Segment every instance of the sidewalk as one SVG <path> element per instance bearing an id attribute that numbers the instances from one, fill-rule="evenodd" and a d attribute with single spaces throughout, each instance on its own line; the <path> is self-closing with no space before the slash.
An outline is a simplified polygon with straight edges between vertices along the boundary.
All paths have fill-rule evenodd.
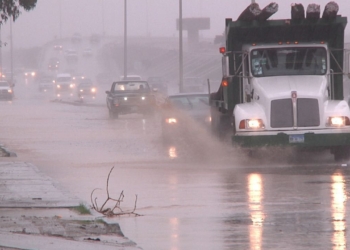
<path id="1" fill-rule="evenodd" d="M 83 250 L 96 249 L 102 250 L 115 249 L 142 249 L 133 242 L 124 236 L 118 224 L 109 224 L 97 213 L 90 215 L 81 215 L 72 208 L 84 205 L 79 199 L 66 192 L 56 183 L 50 178 L 44 175 L 32 164 L 23 162 L 6 162 L 0 161 L 0 250 L 11 249 L 38 249 L 47 250 L 66 249 Z M 12 160 L 16 158 L 1 157 L 2 160 Z"/>

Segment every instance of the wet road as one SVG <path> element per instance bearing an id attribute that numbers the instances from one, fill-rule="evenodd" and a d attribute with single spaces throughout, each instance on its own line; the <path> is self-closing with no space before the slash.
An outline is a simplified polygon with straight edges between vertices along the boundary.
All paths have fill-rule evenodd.
<path id="1" fill-rule="evenodd" d="M 279 156 L 262 157 L 266 152 L 250 160 L 233 151 L 230 146 L 213 140 L 205 130 L 196 129 L 196 134 L 186 140 L 180 139 L 173 145 L 162 145 L 159 115 L 145 117 L 138 115 L 126 115 L 117 120 L 109 120 L 102 92 L 94 103 L 102 106 L 90 107 L 69 105 L 50 101 L 52 97 L 47 93 L 39 93 L 32 82 L 15 86 L 16 98 L 11 102 L 1 101 L 0 141 L 19 156 L 10 160 L 34 163 L 43 172 L 57 181 L 63 187 L 90 204 L 90 195 L 93 189 L 100 188 L 96 192 L 97 202 L 101 205 L 106 197 L 106 180 L 109 172 L 114 165 L 110 178 L 109 191 L 111 196 L 117 198 L 123 189 L 125 196 L 122 208 L 132 210 L 137 194 L 137 207 L 136 212 L 143 215 L 139 217 L 129 216 L 110 219 L 119 223 L 124 234 L 144 249 L 169 249 L 174 250 L 193 249 L 347 249 L 349 240 L 348 225 L 349 204 L 346 200 L 350 190 L 349 166 L 333 163 L 331 155 L 311 155 L 307 154 L 291 155 L 284 152 L 275 152 Z M 0 158 L 2 162 L 9 158 Z"/>

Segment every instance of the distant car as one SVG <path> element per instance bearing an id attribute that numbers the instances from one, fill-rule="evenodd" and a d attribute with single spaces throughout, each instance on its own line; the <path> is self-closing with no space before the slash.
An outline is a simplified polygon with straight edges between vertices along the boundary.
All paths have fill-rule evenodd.
<path id="1" fill-rule="evenodd" d="M 54 45 L 54 50 L 58 51 L 62 51 L 63 50 L 63 46 L 61 45 Z"/>
<path id="2" fill-rule="evenodd" d="M 209 101 L 209 95 L 204 93 L 188 93 L 184 94 L 182 93 L 168 96 L 164 105 L 161 113 L 162 121 L 161 123 L 162 127 L 162 136 L 164 141 L 168 142 L 176 138 L 186 137 L 186 133 L 191 133 L 195 132 L 196 128 L 201 127 L 205 129 L 209 129 L 211 121 Z M 191 128 L 194 129 L 192 132 Z"/>
<path id="3" fill-rule="evenodd" d="M 185 77 L 183 80 L 183 86 L 182 91 L 183 93 L 200 92 L 205 92 L 206 90 L 206 86 L 205 81 L 203 78 L 197 77 Z"/>
<path id="4" fill-rule="evenodd" d="M 59 68 L 60 62 L 58 58 L 50 58 L 48 65 L 48 69 L 51 70 L 58 70 Z"/>
<path id="5" fill-rule="evenodd" d="M 92 49 L 90 48 L 86 48 L 85 50 L 84 48 L 82 55 L 86 57 L 88 57 L 92 56 L 93 52 L 92 54 Z"/>
<path id="6" fill-rule="evenodd" d="M 12 100 L 14 95 L 12 86 L 6 81 L 0 81 L 0 99 Z"/>
<path id="7" fill-rule="evenodd" d="M 57 98 L 60 99 L 65 95 L 68 96 L 73 96 L 75 89 L 75 85 L 72 79 L 72 76 L 68 73 L 59 73 L 61 74 L 57 74 L 55 79 L 54 81 L 55 93 Z"/>
<path id="8" fill-rule="evenodd" d="M 166 95 L 168 94 L 168 86 L 166 81 L 161 77 L 149 77 L 147 80 L 147 81 L 152 89 L 156 89 L 158 93 L 159 92 L 162 93 Z"/>
<path id="9" fill-rule="evenodd" d="M 38 90 L 41 92 L 47 92 L 52 91 L 54 86 L 53 79 L 50 77 L 44 77 L 39 80 L 38 86 Z"/>
<path id="10" fill-rule="evenodd" d="M 73 49 L 70 49 L 66 51 L 65 55 L 65 59 L 69 62 L 77 62 L 78 60 L 78 55 L 77 51 Z"/>
<path id="11" fill-rule="evenodd" d="M 36 76 L 36 70 L 28 69 L 23 72 L 25 73 L 23 73 L 26 79 L 31 78 L 35 78 Z"/>
<path id="12" fill-rule="evenodd" d="M 85 78 L 78 81 L 77 90 L 77 94 L 79 98 L 92 97 L 93 99 L 96 97 L 97 89 L 94 85 L 91 79 Z"/>
<path id="13" fill-rule="evenodd" d="M 109 113 L 111 119 L 117 118 L 121 114 L 137 113 L 144 114 L 153 114 L 155 107 L 155 97 L 148 84 L 147 81 L 118 81 L 113 83 L 110 90 L 105 92 L 107 95 L 106 100 L 107 106 Z"/>

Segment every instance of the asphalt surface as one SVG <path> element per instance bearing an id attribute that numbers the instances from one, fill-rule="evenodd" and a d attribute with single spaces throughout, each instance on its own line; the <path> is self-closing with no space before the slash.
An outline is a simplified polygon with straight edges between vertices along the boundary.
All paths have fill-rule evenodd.
<path id="1" fill-rule="evenodd" d="M 37 167 L 32 164 L 24 162 L 16 162 L 13 153 L 1 146 L 1 157 L 9 157 L 9 162 L 0 162 L 0 249 L 43 249 L 47 250 L 66 249 L 82 249 L 86 250 L 91 249 L 142 249 L 132 241 L 125 237 L 117 223 L 108 223 L 101 215 L 90 209 L 91 214 L 85 215 L 78 212 L 75 208 L 81 206 L 90 207 L 84 204 L 77 198 L 67 192 L 50 178 L 39 172 Z"/>

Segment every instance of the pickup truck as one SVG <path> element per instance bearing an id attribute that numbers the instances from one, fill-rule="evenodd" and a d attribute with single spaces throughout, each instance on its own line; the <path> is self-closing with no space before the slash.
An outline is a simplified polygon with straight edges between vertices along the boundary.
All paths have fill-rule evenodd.
<path id="1" fill-rule="evenodd" d="M 116 81 L 118 82 L 113 82 L 110 90 L 106 91 L 107 96 L 106 98 L 106 102 L 109 113 L 109 117 L 112 119 L 118 118 L 120 114 L 141 113 L 139 114 L 152 114 L 155 108 L 155 97 L 149 86 L 147 81 Z"/>

